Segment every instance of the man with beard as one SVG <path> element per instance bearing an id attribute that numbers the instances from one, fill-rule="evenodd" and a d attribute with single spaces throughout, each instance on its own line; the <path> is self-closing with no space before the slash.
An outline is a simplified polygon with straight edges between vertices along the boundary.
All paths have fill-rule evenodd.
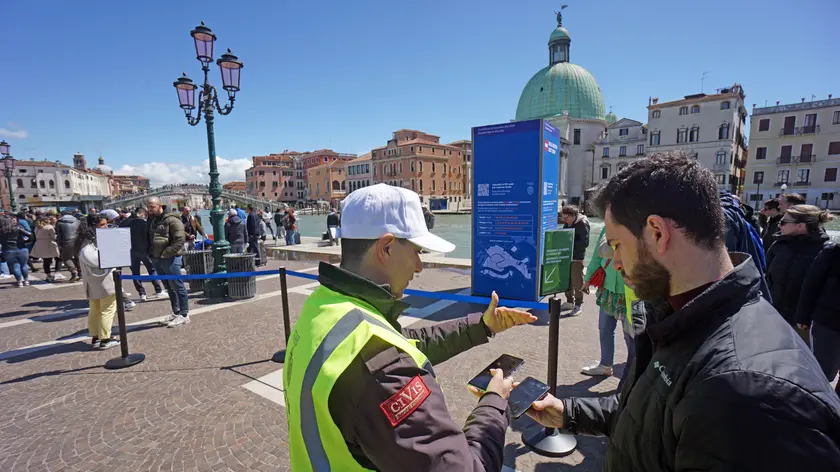
<path id="1" fill-rule="evenodd" d="M 608 436 L 610 440 L 604 462 L 605 471 L 697 471 L 840 470 L 840 402 L 804 342 L 760 293 L 759 273 L 747 254 L 726 252 L 725 225 L 714 175 L 685 153 L 673 153 L 640 160 L 627 166 L 607 183 L 596 199 L 595 208 L 604 216 L 607 240 L 614 249 L 613 263 L 642 300 L 657 301 L 647 315 L 647 329 L 635 337 L 636 355 L 620 394 L 599 398 L 568 398 L 562 400 L 549 396 L 534 403 L 528 414 L 540 423 L 576 434 Z"/>

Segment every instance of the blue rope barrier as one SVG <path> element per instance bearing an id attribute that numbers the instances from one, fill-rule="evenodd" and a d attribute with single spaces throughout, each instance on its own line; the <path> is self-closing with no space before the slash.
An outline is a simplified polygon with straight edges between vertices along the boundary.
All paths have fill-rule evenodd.
<path id="1" fill-rule="evenodd" d="M 266 270 L 261 271 L 230 273 L 179 275 L 128 275 L 122 276 L 122 280 L 152 281 L 157 280 L 192 280 L 215 279 L 258 276 L 256 275 L 279 275 L 279 270 Z M 490 298 L 474 296 L 406 289 L 404 293 L 405 295 L 442 300 L 446 300 L 464 303 L 486 305 L 490 304 Z M 550 308 L 547 303 L 500 299 L 499 306 L 515 307 L 546 311 Z M 288 270 L 285 272 L 291 276 L 318 281 L 317 275 Z"/>

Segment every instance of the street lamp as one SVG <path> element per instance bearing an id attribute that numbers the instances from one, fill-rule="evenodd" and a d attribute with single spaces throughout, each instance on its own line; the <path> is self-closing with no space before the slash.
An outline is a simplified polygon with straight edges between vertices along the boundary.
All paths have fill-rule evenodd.
<path id="1" fill-rule="evenodd" d="M 3 167 L 3 171 L 6 178 L 10 199 L 10 209 L 13 214 L 17 214 L 17 205 L 12 186 L 12 177 L 15 166 L 15 159 L 11 156 L 9 151 L 10 145 L 5 141 L 0 141 L 0 155 L 2 155 Z"/>
<path id="2" fill-rule="evenodd" d="M 204 76 L 204 81 L 199 92 L 197 113 L 194 118 L 191 113 L 196 108 L 195 91 L 199 88 L 185 73 L 174 82 L 180 107 L 184 112 L 189 124 L 193 126 L 199 124 L 203 112 L 206 125 L 209 159 L 210 192 L 213 209 L 209 215 L 214 234 L 212 248 L 214 259 L 214 273 L 226 273 L 224 257 L 229 252 L 230 246 L 224 235 L 223 211 L 221 207 L 221 197 L 222 187 L 218 178 L 219 174 L 216 159 L 214 132 L 214 109 L 221 115 L 228 115 L 234 107 L 235 95 L 240 89 L 240 74 L 243 64 L 229 49 L 216 62 L 220 69 L 223 83 L 222 88 L 227 92 L 228 102 L 224 107 L 220 105 L 215 87 L 210 84 L 208 75 L 213 58 L 215 34 L 202 22 L 189 33 L 194 40 L 197 60 L 201 63 Z M 211 279 L 207 285 L 207 295 L 211 298 L 224 298 L 227 294 L 227 279 Z"/>

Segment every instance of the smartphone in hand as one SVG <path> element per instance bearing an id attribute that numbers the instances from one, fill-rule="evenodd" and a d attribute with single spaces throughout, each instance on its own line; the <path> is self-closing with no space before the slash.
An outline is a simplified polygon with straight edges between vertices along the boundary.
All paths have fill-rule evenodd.
<path id="1" fill-rule="evenodd" d="M 493 376 L 490 372 L 491 369 L 501 369 L 505 377 L 509 376 L 524 363 L 524 360 L 507 354 L 503 354 L 467 383 L 485 392 Z"/>
<path id="2" fill-rule="evenodd" d="M 531 377 L 527 377 L 512 390 L 508 399 L 508 403 L 511 417 L 518 418 L 523 414 L 531 407 L 532 403 L 544 397 L 549 390 L 547 385 Z"/>

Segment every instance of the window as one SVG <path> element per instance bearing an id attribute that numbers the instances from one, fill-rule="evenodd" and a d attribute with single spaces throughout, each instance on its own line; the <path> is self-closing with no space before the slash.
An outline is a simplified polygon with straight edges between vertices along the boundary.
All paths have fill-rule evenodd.
<path id="1" fill-rule="evenodd" d="M 695 142 L 699 141 L 699 127 L 695 126 L 691 128 L 689 138 L 689 142 Z"/>
<path id="2" fill-rule="evenodd" d="M 834 111 L 833 115 L 832 124 L 840 124 L 840 111 Z"/>
<path id="3" fill-rule="evenodd" d="M 802 129 L 802 133 L 814 133 L 816 128 L 817 114 L 806 114 L 805 117 L 804 124 Z"/>
<path id="4" fill-rule="evenodd" d="M 724 174 L 716 174 L 715 177 L 716 183 L 720 185 L 725 185 L 726 183 L 726 175 Z"/>
<path id="5" fill-rule="evenodd" d="M 722 165 L 727 163 L 726 156 L 726 152 L 721 150 L 716 153 L 716 164 Z"/>
<path id="6" fill-rule="evenodd" d="M 770 128 L 770 119 L 761 119 L 759 122 L 759 127 L 758 131 L 768 131 Z"/>
<path id="7" fill-rule="evenodd" d="M 399 164 L 399 172 L 402 173 L 403 171 L 402 161 L 400 161 Z"/>
<path id="8" fill-rule="evenodd" d="M 720 107 L 721 110 L 725 110 L 730 109 L 730 105 L 731 106 L 729 101 L 723 101 L 725 102 L 721 102 Z"/>
<path id="9" fill-rule="evenodd" d="M 729 139 L 730 135 L 729 130 L 730 132 L 730 125 L 726 123 L 725 123 L 720 126 L 719 131 L 719 135 L 718 139 Z"/>
<path id="10" fill-rule="evenodd" d="M 625 157 L 626 155 L 626 146 L 620 146 L 619 151 L 619 157 Z"/>
<path id="11" fill-rule="evenodd" d="M 436 182 L 434 178 L 432 181 L 431 187 L 432 185 L 432 191 L 434 192 L 436 189 Z"/>
<path id="12" fill-rule="evenodd" d="M 447 170 L 446 163 L 443 163 L 443 174 L 446 174 L 447 172 Z"/>
<path id="13" fill-rule="evenodd" d="M 781 155 L 779 161 L 780 164 L 786 164 L 791 162 L 792 156 L 792 145 L 786 145 L 781 147 Z"/>
<path id="14" fill-rule="evenodd" d="M 421 193 L 423 190 L 423 181 L 421 178 L 419 181 L 419 189 Z"/>
<path id="15" fill-rule="evenodd" d="M 644 144 L 640 144 L 638 145 L 637 146 L 637 150 L 636 155 L 643 155 L 644 153 Z"/>
<path id="16" fill-rule="evenodd" d="M 605 157 L 609 157 L 609 147 L 604 147 L 603 150 L 602 156 Z"/>
<path id="17" fill-rule="evenodd" d="M 654 110 L 652 113 L 652 118 L 660 118 L 661 114 L 661 111 L 659 110 Z"/>
<path id="18" fill-rule="evenodd" d="M 419 171 L 422 172 L 423 170 L 423 161 L 419 161 Z M 422 189 L 422 183 L 421 185 L 421 191 Z"/>
<path id="19" fill-rule="evenodd" d="M 608 166 L 603 166 L 605 167 L 601 167 L 601 179 L 604 180 L 609 178 L 609 170 L 610 170 Z"/>
<path id="20" fill-rule="evenodd" d="M 797 183 L 805 183 L 810 181 L 810 169 L 806 168 L 804 169 L 798 169 L 797 172 Z"/>
<path id="21" fill-rule="evenodd" d="M 629 129 L 627 128 L 621 128 L 619 131 L 619 135 L 622 136 L 628 136 L 629 134 Z"/>
<path id="22" fill-rule="evenodd" d="M 40 184 L 40 188 L 45 188 L 45 183 L 43 180 L 39 182 Z"/>
<path id="23" fill-rule="evenodd" d="M 763 183 L 764 179 L 764 172 L 762 171 L 756 171 L 758 172 L 754 172 L 754 176 L 753 183 L 755 184 L 759 184 Z"/>
<path id="24" fill-rule="evenodd" d="M 573 132 L 573 144 L 578 145 L 580 144 L 581 136 L 581 130 L 579 129 L 574 129 Z"/>
<path id="25" fill-rule="evenodd" d="M 431 149 L 431 153 L 434 154 L 435 154 L 435 149 L 433 146 Z"/>
<path id="26" fill-rule="evenodd" d="M 55 184 L 53 180 L 50 180 L 49 182 L 49 186 L 52 190 L 53 189 L 55 188 Z"/>
<path id="27" fill-rule="evenodd" d="M 435 172 L 436 164 L 437 163 L 433 162 L 431 164 L 431 171 L 433 175 Z"/>
<path id="28" fill-rule="evenodd" d="M 411 190 L 414 191 L 415 189 L 415 179 L 411 179 Z"/>
<path id="29" fill-rule="evenodd" d="M 677 143 L 683 143 L 687 142 L 687 137 L 688 131 L 686 128 L 682 128 L 678 130 L 677 139 Z"/>
<path id="30" fill-rule="evenodd" d="M 825 170 L 824 181 L 827 182 L 836 182 L 837 180 L 837 168 L 828 168 L 826 169 Z"/>
<path id="31" fill-rule="evenodd" d="M 22 188 L 24 186 L 23 179 L 17 179 L 17 188 Z"/>
<path id="32" fill-rule="evenodd" d="M 781 184 L 785 184 L 789 183 L 789 179 L 790 171 L 786 169 L 778 171 L 777 178 L 777 183 Z"/>
<path id="33" fill-rule="evenodd" d="M 659 145 L 660 143 L 660 132 L 656 131 L 658 132 L 652 132 L 650 135 L 650 145 Z"/>
<path id="34" fill-rule="evenodd" d="M 415 172 L 415 161 L 411 160 L 413 161 L 410 161 L 410 170 L 411 172 Z"/>
<path id="35" fill-rule="evenodd" d="M 829 144 L 828 151 L 828 155 L 835 155 L 840 154 L 840 141 L 838 142 L 830 142 Z"/>
<path id="36" fill-rule="evenodd" d="M 699 113 L 700 111 L 700 106 L 698 105 L 693 105 L 691 108 L 691 112 L 692 114 Z"/>
<path id="37" fill-rule="evenodd" d="M 758 147 L 760 148 L 756 148 L 756 154 L 755 159 L 760 160 L 766 159 L 766 154 L 767 148 L 765 147 Z"/>
<path id="38" fill-rule="evenodd" d="M 688 107 L 681 107 L 679 111 L 679 115 L 687 115 L 688 113 Z"/>

